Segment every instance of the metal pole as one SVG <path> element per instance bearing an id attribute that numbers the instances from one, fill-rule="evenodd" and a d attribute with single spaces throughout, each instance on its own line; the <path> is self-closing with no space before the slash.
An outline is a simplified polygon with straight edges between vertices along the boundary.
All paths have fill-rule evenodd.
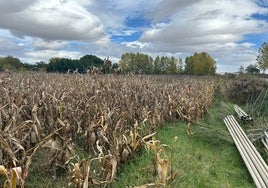
<path id="1" fill-rule="evenodd" d="M 254 181 L 257 187 L 260 188 L 264 187 L 265 185 L 257 170 L 252 161 L 251 161 L 249 156 L 245 150 L 246 149 L 242 146 L 241 142 L 238 137 L 235 133 L 234 129 L 232 127 L 231 122 L 230 122 L 228 117 L 224 119 L 224 121 L 235 143 L 239 152 L 243 159 Z"/>
<path id="2" fill-rule="evenodd" d="M 265 183 L 266 186 L 268 186 L 268 173 L 266 168 L 265 170 L 266 163 L 262 163 L 262 159 L 260 155 L 253 145 L 246 136 L 245 134 L 234 118 L 235 117 L 230 117 L 230 122 L 231 120 L 234 129 L 236 133 L 239 138 L 244 144 L 245 149 L 253 163 L 258 171 L 262 178 Z"/>

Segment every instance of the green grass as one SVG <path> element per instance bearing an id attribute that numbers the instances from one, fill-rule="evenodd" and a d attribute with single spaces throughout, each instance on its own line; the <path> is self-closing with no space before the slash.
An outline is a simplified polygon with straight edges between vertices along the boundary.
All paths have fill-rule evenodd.
<path id="1" fill-rule="evenodd" d="M 222 103 L 217 102 L 206 117 L 205 117 L 199 122 L 192 126 L 192 136 L 187 136 L 187 125 L 183 123 L 168 123 L 163 125 L 157 132 L 157 138 L 163 143 L 168 145 L 173 149 L 168 151 L 172 164 L 172 168 L 177 172 L 176 178 L 172 182 L 168 182 L 167 187 L 213 187 L 217 188 L 222 187 L 255 187 L 254 183 L 247 169 L 226 128 L 222 120 L 222 118 L 232 112 L 229 107 Z M 140 156 L 131 161 L 123 167 L 115 183 L 110 186 L 113 187 L 124 187 L 137 186 L 145 184 L 157 182 L 157 176 L 152 163 L 154 156 L 152 153 L 148 153 L 145 151 Z M 172 142 L 174 137 L 178 138 L 176 142 Z"/>

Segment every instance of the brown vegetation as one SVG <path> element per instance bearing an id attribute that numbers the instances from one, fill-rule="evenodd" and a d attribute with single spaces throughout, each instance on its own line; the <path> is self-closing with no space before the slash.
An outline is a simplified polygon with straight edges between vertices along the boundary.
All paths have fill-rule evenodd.
<path id="1" fill-rule="evenodd" d="M 239 78 L 237 79 L 231 80 L 227 88 L 227 93 L 229 98 L 237 103 L 241 104 L 245 104 L 248 102 L 253 102 L 266 87 L 267 89 L 268 84 L 267 83 L 264 79 L 243 78 Z"/>
<path id="2" fill-rule="evenodd" d="M 80 75 L 33 73 L 13 74 L 0 73 L 0 132 L 0 152 L 1 170 L 10 169 L 21 166 L 22 172 L 18 177 L 19 181 L 17 183 L 23 186 L 28 175 L 33 156 L 37 150 L 42 150 L 47 163 L 42 165 L 53 172 L 56 177 L 58 168 L 62 171 L 70 172 L 70 183 L 74 183 L 77 187 L 95 184 L 104 184 L 113 182 L 118 168 L 142 147 L 150 145 L 157 126 L 160 122 L 179 120 L 191 123 L 206 113 L 213 101 L 215 86 L 214 80 L 209 78 L 174 77 L 95 75 Z M 161 182 L 165 183 L 167 159 L 161 159 L 159 152 L 156 156 L 158 162 L 158 172 Z"/>

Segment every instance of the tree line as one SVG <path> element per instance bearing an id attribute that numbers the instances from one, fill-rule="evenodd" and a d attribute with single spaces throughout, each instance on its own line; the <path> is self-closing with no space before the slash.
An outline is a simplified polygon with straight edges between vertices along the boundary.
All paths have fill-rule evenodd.
<path id="1" fill-rule="evenodd" d="M 181 58 L 178 59 L 174 57 L 163 56 L 161 57 L 158 56 L 154 59 L 147 54 L 137 53 L 126 53 L 121 56 L 121 60 L 119 61 L 119 65 L 123 72 L 127 73 L 144 74 L 182 74 L 205 75 L 214 75 L 216 72 L 216 61 L 210 56 L 205 52 L 199 53 L 201 54 L 196 53 L 192 56 L 186 58 L 184 64 Z"/>
<path id="2" fill-rule="evenodd" d="M 191 56 L 187 57 L 184 62 L 181 58 L 178 59 L 174 57 L 165 56 L 153 58 L 147 54 L 139 53 L 123 53 L 120 60 L 118 63 L 112 63 L 108 58 L 102 59 L 94 55 L 86 55 L 78 59 L 74 59 L 54 57 L 50 59 L 48 63 L 42 62 L 38 62 L 34 64 L 23 63 L 17 58 L 10 56 L 0 57 L 0 71 L 8 70 L 13 71 L 22 71 L 31 70 L 64 73 L 74 72 L 81 73 L 101 73 L 105 74 L 112 73 L 121 73 L 125 74 L 129 73 L 138 74 L 180 74 L 203 75 L 214 75 L 216 72 L 216 62 L 207 52 L 195 53 Z M 247 67 L 245 71 L 249 73 L 259 73 L 261 70 L 265 71 L 268 67 L 268 43 L 263 43 L 258 52 L 257 61 L 256 65 L 251 65 Z M 244 67 L 240 66 L 239 71 L 244 71 Z"/>
<path id="3" fill-rule="evenodd" d="M 186 58 L 185 62 L 180 58 L 178 59 L 174 57 L 162 56 L 163 57 L 157 56 L 155 59 L 150 56 L 146 54 L 140 53 L 126 53 L 122 54 L 120 61 L 117 63 L 112 63 L 108 58 L 102 59 L 94 55 L 86 55 L 78 59 L 74 59 L 54 57 L 49 60 L 48 65 L 44 62 L 39 62 L 32 64 L 23 63 L 17 58 L 10 56 L 4 57 L 0 57 L 0 71 L 8 70 L 13 71 L 23 71 L 30 70 L 51 72 L 66 73 L 72 72 L 83 73 L 101 73 L 105 74 L 112 73 L 121 73 L 126 74 L 130 73 L 137 74 L 195 74 L 200 75 L 215 74 L 216 70 L 216 63 L 207 53 L 203 52 L 199 54 L 197 52 L 192 56 Z"/>
<path id="4" fill-rule="evenodd" d="M 86 73 L 94 71 L 99 71 L 99 73 L 111 73 L 113 68 L 114 69 L 118 67 L 118 65 L 112 63 L 108 58 L 102 59 L 94 55 L 86 55 L 78 59 L 74 59 L 54 57 L 50 59 L 48 64 L 44 62 L 38 62 L 34 64 L 23 63 L 17 58 L 11 57 L 13 56 L 0 57 L 0 71 L 8 70 L 13 71 L 38 71 L 53 72 L 64 73 L 73 72 L 82 73 Z"/>

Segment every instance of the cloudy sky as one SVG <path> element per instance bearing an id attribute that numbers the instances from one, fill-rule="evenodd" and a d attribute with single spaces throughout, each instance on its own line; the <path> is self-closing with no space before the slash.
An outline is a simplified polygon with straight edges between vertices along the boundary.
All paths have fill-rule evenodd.
<path id="1" fill-rule="evenodd" d="M 0 56 L 10 55 L 20 58 L 21 61 L 31 63 L 42 61 L 48 62 L 51 57 L 79 58 L 86 54 L 93 54 L 103 58 L 109 56 L 114 63 L 118 61 L 124 52 L 136 52 L 145 53 L 153 57 L 166 55 L 184 58 L 191 55 L 195 52 L 208 52 L 217 62 L 217 72 L 236 72 L 241 65 L 245 67 L 256 62 L 257 51 L 263 42 L 268 42 L 268 0 L 0 0 Z"/>

